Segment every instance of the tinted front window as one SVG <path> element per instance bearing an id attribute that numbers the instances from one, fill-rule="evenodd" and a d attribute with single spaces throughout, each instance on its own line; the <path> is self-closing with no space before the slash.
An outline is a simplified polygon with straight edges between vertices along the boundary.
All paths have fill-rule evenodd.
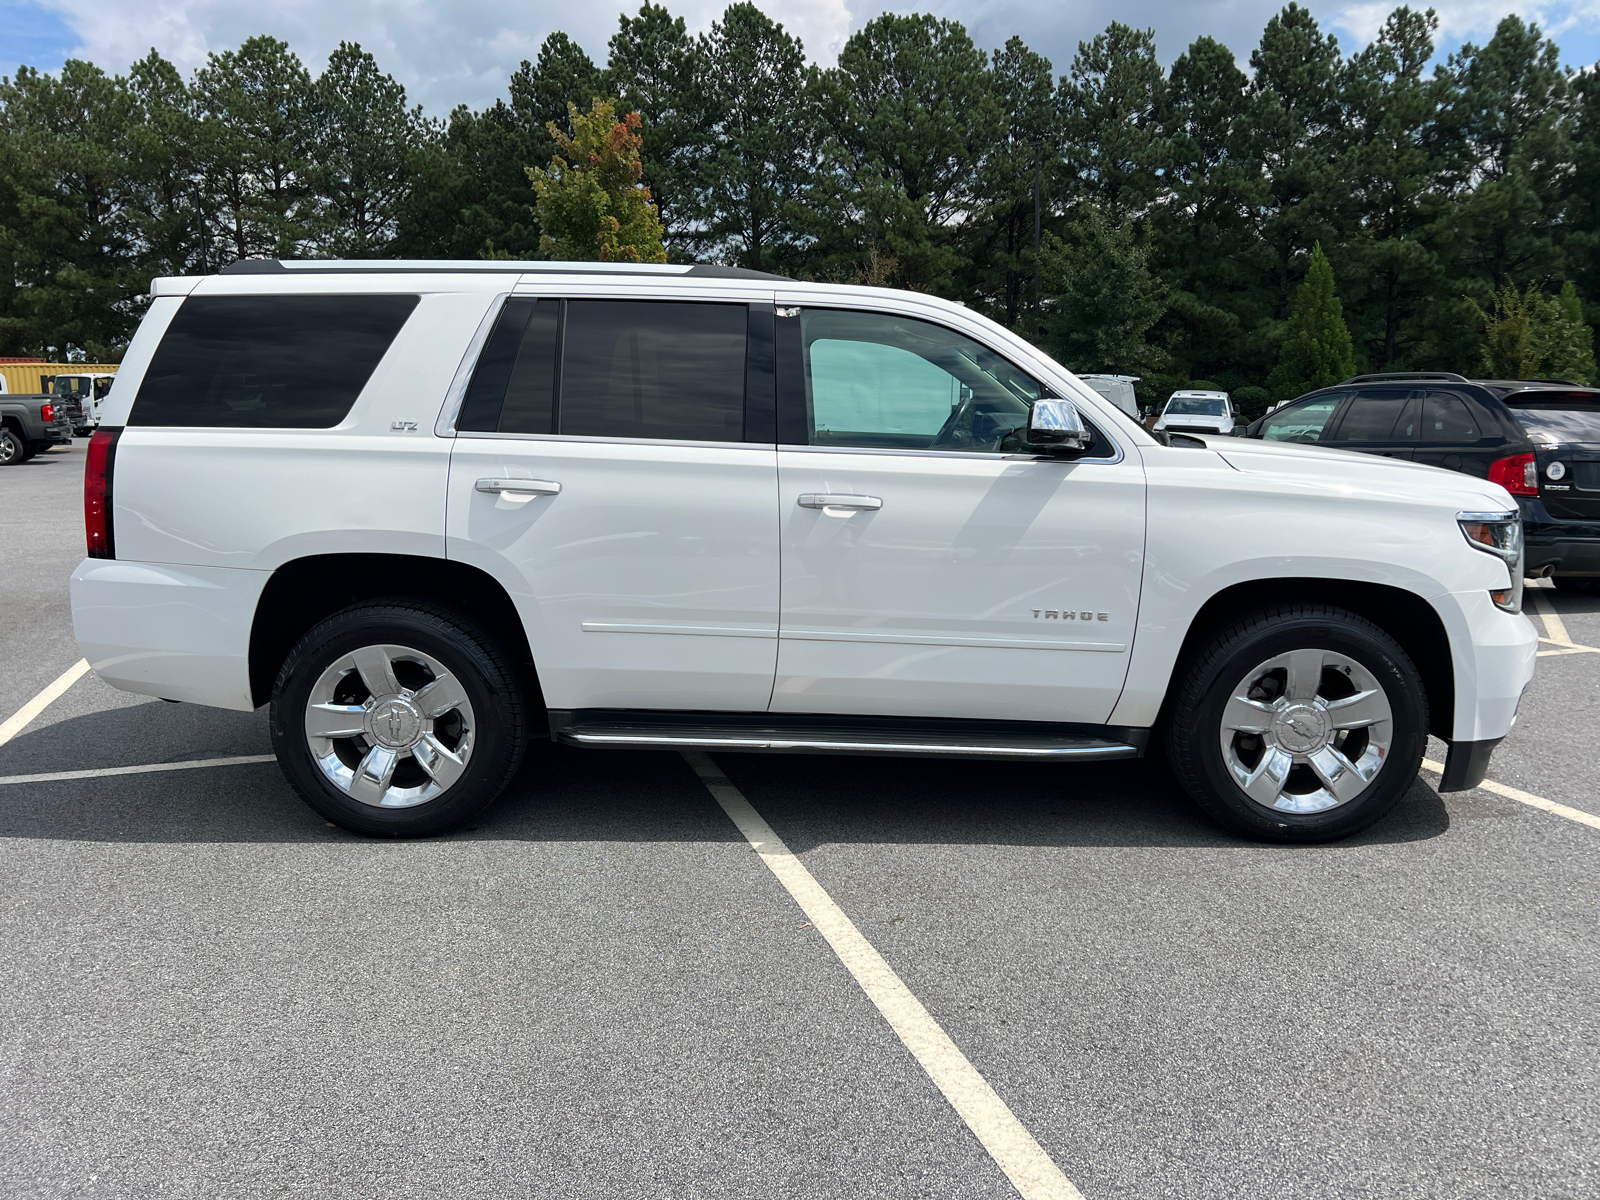
<path id="1" fill-rule="evenodd" d="M 1299 443 L 1315 443 L 1321 441 L 1329 421 L 1343 398 L 1344 394 L 1334 394 L 1282 409 L 1266 417 L 1259 428 L 1259 435 L 1262 439 Z"/>
<path id="2" fill-rule="evenodd" d="M 1032 401 L 1040 395 L 1037 383 L 1002 357 L 967 337 L 928 322 L 886 314 L 805 308 L 801 316 L 811 445 L 994 452 L 1026 425 Z"/>
<path id="3" fill-rule="evenodd" d="M 128 423 L 136 425 L 250 428 L 328 428 L 343 420 L 419 299 L 415 295 L 189 297 L 175 314 L 137 392 Z"/>
<path id="4" fill-rule="evenodd" d="M 574 300 L 567 302 L 566 330 L 562 357 L 558 429 L 566 435 L 717 441 L 743 440 L 748 306 L 691 302 Z"/>

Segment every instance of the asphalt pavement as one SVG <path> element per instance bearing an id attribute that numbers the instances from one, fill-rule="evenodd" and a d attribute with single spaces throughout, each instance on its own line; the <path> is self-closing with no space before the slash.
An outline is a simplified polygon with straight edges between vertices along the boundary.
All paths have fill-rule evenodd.
<path id="1" fill-rule="evenodd" d="M 543 748 L 477 828 L 425 842 L 370 842 L 329 826 L 298 800 L 272 762 L 0 787 L 0 1196 L 455 1198 L 1011 1197 L 1016 1190 L 680 755 Z M 1600 1195 L 1600 830 L 1483 790 L 1440 798 L 1424 775 L 1387 819 L 1358 839 L 1319 848 L 1245 844 L 1207 824 L 1155 762 L 1072 767 L 903 760 L 715 755 L 715 759 L 1087 1200 L 1398 1197 L 1554 1199 Z M 66 578 L 81 557 L 81 444 L 0 472 L 0 722 L 75 663 Z M 264 718 L 119 694 L 88 675 L 0 750 L 0 776 L 270 753 Z M 1490 779 L 1599 815 L 1600 651 L 1600 604 L 1541 589 L 1569 642 L 1553 641 Z"/>

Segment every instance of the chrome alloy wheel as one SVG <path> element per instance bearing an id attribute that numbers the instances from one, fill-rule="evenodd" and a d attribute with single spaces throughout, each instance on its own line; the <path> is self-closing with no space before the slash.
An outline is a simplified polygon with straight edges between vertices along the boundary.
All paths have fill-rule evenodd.
<path id="1" fill-rule="evenodd" d="M 345 655 L 324 670 L 311 689 L 304 720 L 307 743 L 320 769 L 333 784 L 359 802 L 376 807 L 405 809 L 437 798 L 461 777 L 472 752 L 475 725 L 472 706 L 459 680 L 435 658 L 414 649 L 397 645 L 371 645 Z"/>
<path id="2" fill-rule="evenodd" d="M 1393 712 L 1387 696 L 1375 677 L 1356 660 L 1333 650 L 1301 649 L 1278 655 L 1256 666 L 1233 688 L 1223 712 L 1220 734 L 1224 761 L 1235 782 L 1253 801 L 1268 809 L 1291 813 L 1320 813 L 1353 801 L 1373 783 L 1389 754 L 1394 734 Z"/>

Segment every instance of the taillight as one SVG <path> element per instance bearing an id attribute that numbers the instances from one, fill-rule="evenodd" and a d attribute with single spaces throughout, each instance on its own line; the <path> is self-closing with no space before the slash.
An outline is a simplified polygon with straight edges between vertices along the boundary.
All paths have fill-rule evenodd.
<path id="1" fill-rule="evenodd" d="M 51 423 L 55 420 L 54 405 L 48 403 L 41 406 L 41 418 L 44 423 Z"/>
<path id="2" fill-rule="evenodd" d="M 1538 495 L 1536 460 L 1534 454 L 1528 453 L 1500 459 L 1491 464 L 1488 474 L 1489 481 L 1498 484 L 1514 495 L 1534 496 Z"/>
<path id="3" fill-rule="evenodd" d="M 88 558 L 110 559 L 115 558 L 112 513 L 112 489 L 115 448 L 120 429 L 101 429 L 92 434 L 88 448 L 84 487 L 84 511 Z"/>

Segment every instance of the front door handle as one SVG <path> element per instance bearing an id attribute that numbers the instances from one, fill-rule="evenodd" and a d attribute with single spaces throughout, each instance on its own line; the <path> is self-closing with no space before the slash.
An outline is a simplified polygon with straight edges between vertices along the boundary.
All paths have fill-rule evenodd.
<path id="1" fill-rule="evenodd" d="M 861 510 L 880 510 L 883 504 L 881 498 L 871 496 L 847 494 L 828 494 L 808 493 L 799 495 L 798 502 L 800 506 L 814 509 L 839 508 Z"/>
<path id="2" fill-rule="evenodd" d="M 522 479 L 486 478 L 476 481 L 475 490 L 479 492 L 497 493 L 503 496 L 526 497 L 530 498 L 540 495 L 556 495 L 562 491 L 561 483 L 553 481 Z"/>

